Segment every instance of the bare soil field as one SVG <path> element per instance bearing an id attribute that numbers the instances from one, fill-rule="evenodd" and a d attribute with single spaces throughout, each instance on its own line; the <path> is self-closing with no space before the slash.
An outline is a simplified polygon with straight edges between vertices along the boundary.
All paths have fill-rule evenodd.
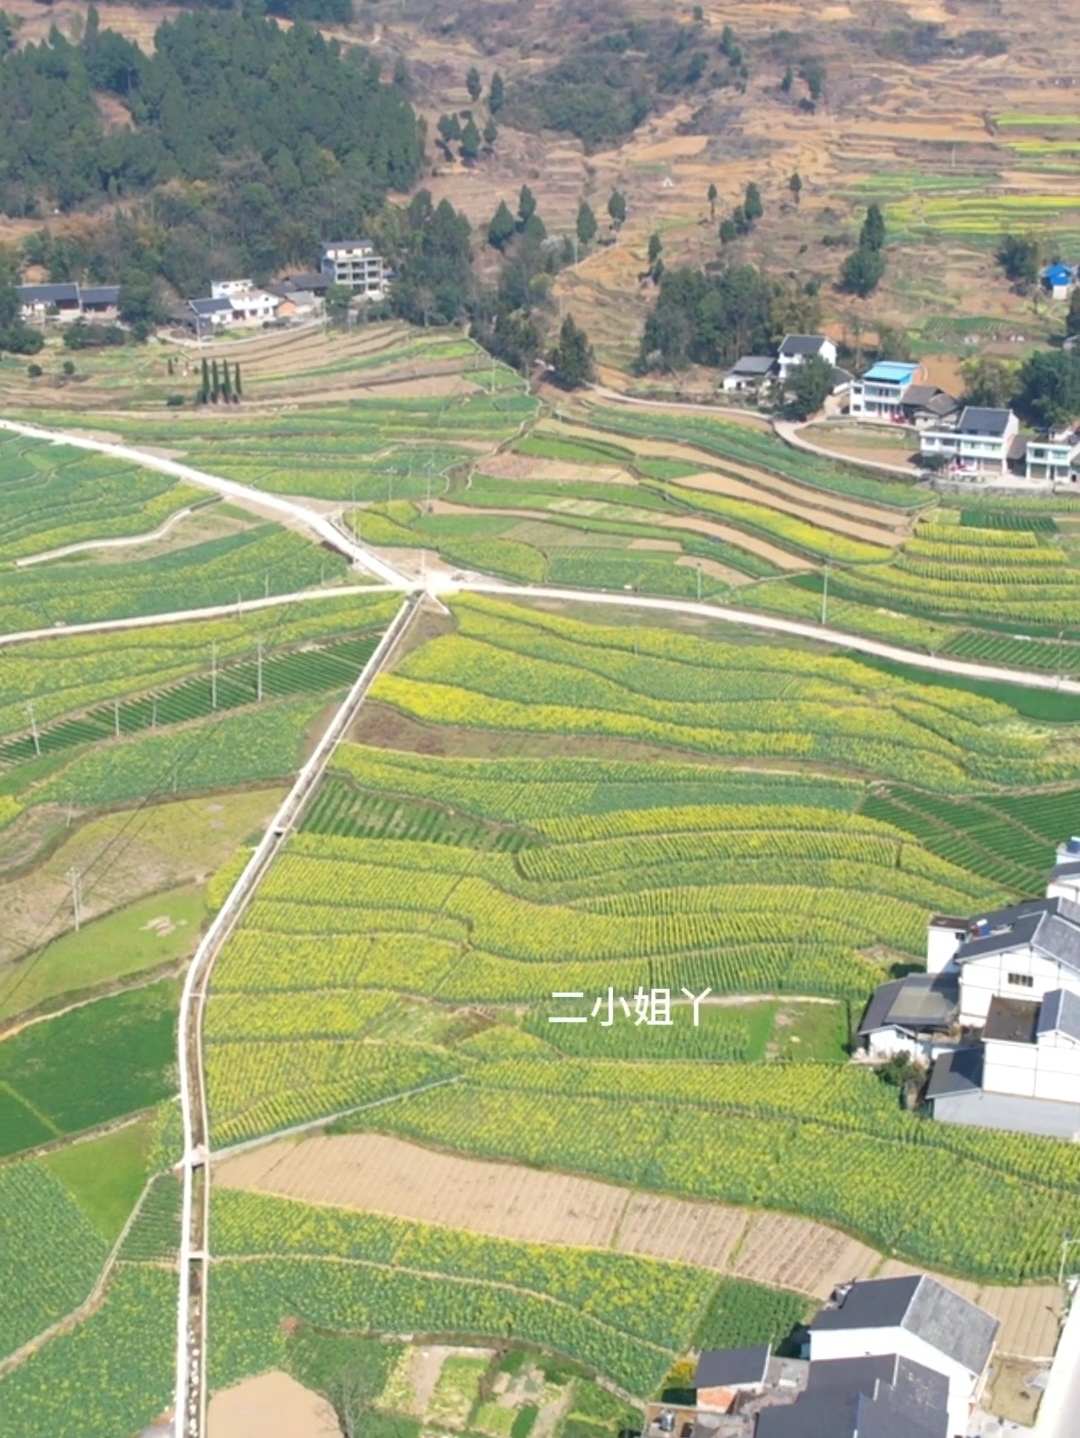
<path id="1" fill-rule="evenodd" d="M 780 512 L 789 514 L 826 529 L 874 544 L 890 547 L 900 544 L 906 536 L 892 529 L 850 519 L 818 506 L 797 502 L 779 495 L 772 490 L 765 491 L 753 484 L 716 472 L 707 472 L 681 479 L 678 483 L 686 487 L 767 506 Z"/>
<path id="2" fill-rule="evenodd" d="M 801 1218 L 717 1204 L 692 1202 L 637 1192 L 591 1179 L 460 1157 L 431 1150 L 389 1136 L 369 1133 L 276 1142 L 218 1161 L 213 1179 L 226 1187 L 277 1194 L 312 1203 L 373 1211 L 512 1239 L 605 1248 L 695 1264 L 777 1286 L 790 1287 L 824 1301 L 838 1284 L 863 1277 L 916 1271 L 891 1261 L 841 1232 Z M 1002 1319 L 1001 1351 L 1034 1360 L 1053 1354 L 1061 1306 L 1058 1290 L 1048 1287 L 996 1288 L 942 1278 L 949 1286 L 983 1304 Z"/>
<path id="3" fill-rule="evenodd" d="M 634 486 L 638 481 L 626 471 L 614 465 L 588 465 L 507 452 L 498 452 L 481 461 L 477 468 L 478 472 L 497 478 L 516 480 L 536 480 L 559 483 L 607 483 Z"/>
<path id="4" fill-rule="evenodd" d="M 208 1411 L 209 1438 L 264 1438 L 272 1432 L 288 1438 L 327 1438 L 339 1430 L 332 1407 L 324 1398 L 305 1388 L 285 1372 L 275 1370 L 249 1379 L 212 1395 Z"/>

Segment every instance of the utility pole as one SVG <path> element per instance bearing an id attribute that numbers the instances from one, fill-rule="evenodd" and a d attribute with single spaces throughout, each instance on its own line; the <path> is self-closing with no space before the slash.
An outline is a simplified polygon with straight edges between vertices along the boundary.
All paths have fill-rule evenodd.
<path id="1" fill-rule="evenodd" d="M 697 600 L 700 602 L 702 598 L 702 567 L 700 561 L 699 561 L 696 567 L 697 585 Z"/>
<path id="2" fill-rule="evenodd" d="M 81 875 L 79 870 L 74 867 L 68 871 L 66 876 L 71 887 L 73 907 L 74 928 L 77 933 L 81 926 L 81 910 L 82 906 L 81 899 Z"/>
<path id="3" fill-rule="evenodd" d="M 823 574 L 822 606 L 821 615 L 821 623 L 824 627 L 827 622 L 828 584 L 830 569 L 830 563 L 827 558 L 824 563 Z"/>
<path id="4" fill-rule="evenodd" d="M 212 672 L 211 677 L 211 707 L 214 712 L 217 708 L 217 676 L 216 653 L 216 642 L 212 642 L 211 651 Z"/>
<path id="5" fill-rule="evenodd" d="M 114 737 L 119 738 L 121 733 L 120 720 L 120 705 L 119 701 L 114 701 Z"/>
<path id="6" fill-rule="evenodd" d="M 1065 630 L 1059 632 L 1059 662 L 1058 666 L 1059 672 L 1059 683 L 1063 681 L 1065 676 Z"/>
<path id="7" fill-rule="evenodd" d="M 257 648 L 257 699 L 260 703 L 263 698 L 263 643 L 260 641 Z"/>
<path id="8" fill-rule="evenodd" d="M 33 702 L 28 700 L 27 705 L 33 741 L 36 755 L 40 757 L 41 753 L 40 740 L 35 717 Z"/>
<path id="9" fill-rule="evenodd" d="M 264 574 L 264 598 L 269 598 L 269 574 L 267 570 Z"/>
<path id="10" fill-rule="evenodd" d="M 152 717 L 151 728 L 156 730 L 157 724 L 157 698 L 155 694 L 152 701 Z"/>

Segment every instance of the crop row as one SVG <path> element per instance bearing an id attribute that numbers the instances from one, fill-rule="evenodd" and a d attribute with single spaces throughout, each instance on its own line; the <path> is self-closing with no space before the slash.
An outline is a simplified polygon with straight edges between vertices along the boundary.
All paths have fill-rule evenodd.
<path id="1" fill-rule="evenodd" d="M 911 1141 L 804 1118 L 760 1117 L 734 1111 L 696 1122 L 694 1108 L 625 1097 L 599 1098 L 487 1088 L 467 1082 L 410 1099 L 386 1109 L 356 1116 L 349 1125 L 395 1132 L 460 1151 L 550 1166 L 682 1195 L 787 1210 L 842 1227 L 887 1252 L 896 1252 L 914 1262 L 976 1276 L 1016 1282 L 1057 1272 L 1061 1231 L 1080 1221 L 1074 1159 L 1068 1146 L 1043 1139 L 952 1129 L 947 1133 L 950 1205 L 937 1205 L 945 1154 L 931 1141 L 946 1128 L 907 1115 Z M 1042 1182 L 1016 1176 L 1030 1165 L 1046 1171 Z M 646 1065 L 650 1079 L 667 1073 L 666 1066 Z M 1062 1163 L 1072 1164 L 1073 1180 L 1063 1183 Z"/>
<path id="2" fill-rule="evenodd" d="M 104 1305 L 71 1330 L 44 1345 L 0 1381 L 0 1403 L 6 1431 L 22 1438 L 109 1438 L 141 1431 L 166 1409 L 174 1387 L 176 1276 L 169 1268 L 121 1264 L 109 1282 Z M 37 1276 L 42 1270 L 27 1253 L 23 1272 Z M 23 1280 L 15 1291 L 20 1295 L 35 1285 Z"/>
<path id="3" fill-rule="evenodd" d="M 0 1291 L 5 1296 L 0 1307 L 0 1357 L 5 1357 L 84 1302 L 106 1258 L 107 1246 L 73 1198 L 42 1162 L 33 1159 L 0 1167 Z M 0 1407 L 4 1407 L 3 1391 L 0 1387 Z"/>
<path id="4" fill-rule="evenodd" d="M 1080 645 L 1062 641 L 992 633 L 974 630 L 962 630 L 945 647 L 945 652 L 959 657 L 1024 668 L 1036 668 L 1053 672 L 1065 671 L 1070 674 L 1080 672 Z"/>
<path id="5" fill-rule="evenodd" d="M 9 561 L 86 540 L 133 535 L 154 530 L 167 516 L 188 504 L 205 501 L 205 493 L 156 472 L 63 446 L 5 434 L 0 437 L 0 561 Z"/>
<path id="6" fill-rule="evenodd" d="M 306 588 L 346 574 L 346 560 L 315 547 L 299 535 L 273 525 L 264 525 L 162 554 L 157 557 L 111 565 L 72 562 L 8 572 L 5 576 L 0 625 L 4 632 L 18 632 L 45 627 L 227 604 Z"/>
<path id="7" fill-rule="evenodd" d="M 496 1238 L 372 1214 L 362 1214 L 228 1189 L 217 1189 L 214 1196 L 213 1237 L 215 1259 L 253 1255 L 284 1258 L 305 1255 L 366 1261 L 399 1272 L 491 1283 L 549 1298 L 629 1335 L 667 1348 L 673 1335 L 686 1330 L 702 1312 L 716 1280 L 705 1270 L 594 1249 L 574 1249 Z M 402 1314 L 401 1328 L 416 1327 Z"/>
<path id="8" fill-rule="evenodd" d="M 210 669 L 212 646 L 219 664 L 253 656 L 260 641 L 268 651 L 314 642 L 329 642 L 364 629 L 381 627 L 391 619 L 401 600 L 383 593 L 336 599 L 329 595 L 315 603 L 285 606 L 211 621 L 198 621 L 105 634 L 56 635 L 44 641 L 23 643 L 6 650 L 0 670 L 0 733 L 19 732 L 27 726 L 26 701 L 33 701 L 38 724 L 43 726 L 51 719 L 138 692 L 163 687 L 184 676 Z"/>
<path id="9" fill-rule="evenodd" d="M 183 723 L 266 700 L 350 687 L 376 647 L 378 636 L 366 636 L 296 651 L 268 655 L 261 663 L 256 659 L 223 666 L 216 674 L 195 676 L 152 693 L 101 707 L 0 744 L 0 764 L 26 761 L 38 754 L 51 754 L 89 742 Z"/>
<path id="10" fill-rule="evenodd" d="M 530 835 L 517 829 L 499 827 L 473 815 L 430 804 L 381 795 L 358 789 L 332 774 L 324 782 L 303 823 L 303 831 L 347 837 L 397 838 L 515 852 L 534 842 Z"/>

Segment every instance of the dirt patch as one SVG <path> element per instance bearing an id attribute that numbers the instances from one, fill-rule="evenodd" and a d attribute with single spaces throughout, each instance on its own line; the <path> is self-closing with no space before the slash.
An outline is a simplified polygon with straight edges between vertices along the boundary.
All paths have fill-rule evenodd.
<path id="1" fill-rule="evenodd" d="M 514 480 L 529 480 L 559 483 L 582 482 L 633 486 L 638 484 L 638 479 L 614 465 L 587 465 L 502 451 L 484 459 L 477 466 L 477 471 L 490 477 Z"/>
<path id="2" fill-rule="evenodd" d="M 640 538 L 631 541 L 627 547 L 629 550 L 642 551 L 673 552 L 678 553 L 682 549 L 678 541 L 669 541 L 660 539 Z"/>
<path id="3" fill-rule="evenodd" d="M 459 374 L 444 374 L 412 379 L 392 380 L 368 387 L 360 385 L 356 387 L 355 395 L 373 398 L 432 398 L 477 393 L 481 386 Z"/>
<path id="4" fill-rule="evenodd" d="M 333 1410 L 325 1399 L 305 1388 L 288 1374 L 275 1370 L 213 1394 L 208 1409 L 208 1438 L 264 1438 L 271 1432 L 293 1438 L 326 1438 L 339 1431 Z"/>
<path id="5" fill-rule="evenodd" d="M 917 477 L 914 462 L 918 452 L 917 441 L 910 438 L 906 440 L 891 436 L 881 427 L 874 425 L 863 431 L 835 427 L 815 426 L 808 432 L 804 430 L 798 432 L 811 443 L 840 457 L 886 464 L 912 466 L 912 478 Z"/>
<path id="6" fill-rule="evenodd" d="M 1034 1368 L 1030 1361 L 1006 1358 L 995 1358 L 992 1366 L 987 1397 L 982 1406 L 996 1416 L 1030 1429 L 1034 1427 L 1043 1392 L 1042 1386 L 1032 1386 L 1032 1379 L 1038 1379 L 1040 1384 L 1045 1381 L 1046 1369 Z"/>
<path id="7" fill-rule="evenodd" d="M 364 1133 L 313 1137 L 298 1143 L 282 1141 L 217 1162 L 214 1179 L 225 1187 L 272 1193 L 312 1203 L 377 1212 L 515 1240 L 596 1247 L 691 1263 L 825 1299 L 837 1285 L 856 1278 L 916 1271 L 894 1262 L 882 1263 L 881 1254 L 836 1229 L 794 1216 L 638 1193 L 596 1180 L 432 1151 L 387 1135 Z M 1035 1360 L 1053 1351 L 1060 1305 L 1056 1289 L 1046 1287 L 994 1288 L 943 1278 L 944 1283 L 1003 1318 L 1001 1350 Z"/>
<path id="8" fill-rule="evenodd" d="M 722 540 L 766 560 L 780 570 L 788 572 L 804 571 L 812 567 L 810 562 L 755 536 L 733 527 L 714 521 L 685 516 L 657 517 L 660 527 L 688 530 Z"/>
<path id="9" fill-rule="evenodd" d="M 760 486 L 723 474 L 708 472 L 685 478 L 679 481 L 680 486 L 763 505 L 825 529 L 883 547 L 892 547 L 902 542 L 904 535 L 894 530 L 844 517 L 829 509 L 793 500 L 770 490 L 764 493 Z"/>
<path id="10" fill-rule="evenodd" d="M 684 555 L 676 561 L 676 567 L 698 569 L 728 585 L 734 587 L 752 582 L 752 577 L 711 559 L 700 559 L 690 555 Z"/>

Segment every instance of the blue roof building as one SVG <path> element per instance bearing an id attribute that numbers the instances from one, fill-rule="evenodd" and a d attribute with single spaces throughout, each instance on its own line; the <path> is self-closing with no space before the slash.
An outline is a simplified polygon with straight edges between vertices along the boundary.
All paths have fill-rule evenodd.
<path id="1" fill-rule="evenodd" d="M 1057 263 L 1046 268 L 1041 276 L 1044 287 L 1050 291 L 1052 296 L 1056 298 L 1064 298 L 1075 280 L 1076 274 L 1075 268 L 1063 263 Z"/>
<path id="2" fill-rule="evenodd" d="M 902 400 L 920 366 L 914 362 L 879 361 L 859 379 L 853 382 L 850 389 L 849 412 L 853 417 L 899 422 L 902 418 Z"/>

